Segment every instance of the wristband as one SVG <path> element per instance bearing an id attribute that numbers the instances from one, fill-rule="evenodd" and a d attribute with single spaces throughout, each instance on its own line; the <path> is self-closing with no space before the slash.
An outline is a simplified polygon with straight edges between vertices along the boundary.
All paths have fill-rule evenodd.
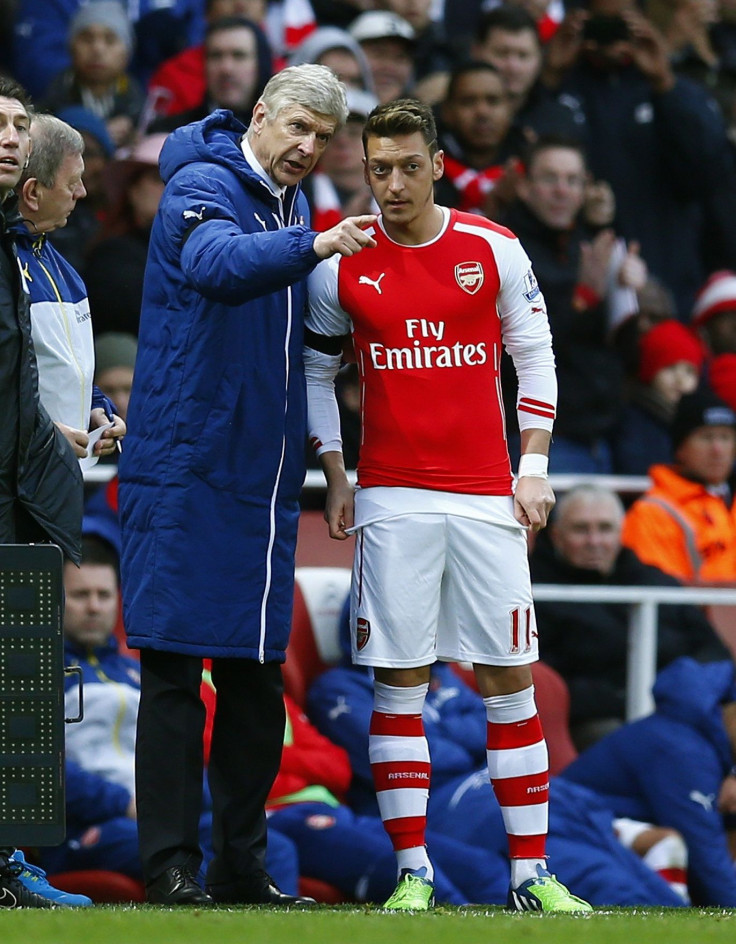
<path id="1" fill-rule="evenodd" d="M 531 454 L 524 454 L 520 457 L 518 469 L 518 478 L 529 476 L 533 477 L 548 478 L 548 457 L 541 454 L 529 453 Z"/>

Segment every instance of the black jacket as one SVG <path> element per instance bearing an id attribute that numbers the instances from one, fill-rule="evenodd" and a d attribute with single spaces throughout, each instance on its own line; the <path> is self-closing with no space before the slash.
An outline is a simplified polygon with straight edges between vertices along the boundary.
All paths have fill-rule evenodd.
<path id="1" fill-rule="evenodd" d="M 570 231 L 553 230 L 540 221 L 519 199 L 512 206 L 501 222 L 516 234 L 530 259 L 547 307 L 555 354 L 558 384 L 558 399 L 555 431 L 559 436 L 585 443 L 610 435 L 617 423 L 622 398 L 623 368 L 619 353 L 609 345 L 607 311 L 603 303 L 580 312 L 574 308 L 573 300 L 578 278 L 581 243 L 593 235 L 580 224 Z M 516 388 L 512 385 L 508 370 L 504 368 L 504 394 L 515 402 Z M 509 411 L 510 404 L 507 399 L 507 416 L 514 417 L 515 410 Z"/>
<path id="2" fill-rule="evenodd" d="M 558 670 L 568 684 L 571 698 L 571 722 L 578 722 L 601 718 L 625 718 L 628 605 L 613 603 L 541 602 L 535 604 L 539 632 L 540 658 Z M 611 574 L 605 577 L 596 572 L 572 567 L 557 555 L 546 532 L 540 532 L 529 562 L 533 583 L 610 586 L 679 586 L 677 580 L 653 567 L 645 564 L 631 551 L 625 548 L 620 551 Z M 703 662 L 730 658 L 730 654 L 699 607 L 691 605 L 661 605 L 658 610 L 658 670 L 680 656 L 689 656 Z"/>
<path id="3" fill-rule="evenodd" d="M 10 196 L 0 207 L 0 417 L 0 543 L 16 543 L 16 512 L 18 503 L 26 510 L 52 542 L 59 545 L 67 557 L 78 563 L 80 559 L 81 524 L 83 499 L 83 484 L 80 468 L 71 446 L 53 423 L 39 401 L 37 364 L 31 337 L 30 307 L 28 294 L 20 284 L 19 266 L 12 237 L 7 230 L 19 219 L 16 197 Z"/>

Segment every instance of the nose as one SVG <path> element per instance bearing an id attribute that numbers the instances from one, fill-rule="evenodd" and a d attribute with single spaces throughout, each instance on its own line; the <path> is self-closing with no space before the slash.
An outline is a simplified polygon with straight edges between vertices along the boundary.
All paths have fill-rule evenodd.
<path id="1" fill-rule="evenodd" d="M 315 133 L 310 133 L 310 134 L 302 138 L 298 146 L 301 153 L 307 156 L 313 155 L 315 151 L 316 141 L 316 137 Z"/>
<path id="2" fill-rule="evenodd" d="M 7 122 L 0 129 L 0 141 L 3 146 L 10 146 L 17 147 L 19 144 L 20 138 L 17 127 L 11 122 Z"/>
<path id="3" fill-rule="evenodd" d="M 87 192 L 84 183 L 80 181 L 74 192 L 74 199 L 77 200 L 84 198 L 87 194 Z"/>
<path id="4" fill-rule="evenodd" d="M 403 177 L 399 168 L 393 168 L 389 178 L 389 189 L 393 192 L 397 192 L 403 189 Z"/>

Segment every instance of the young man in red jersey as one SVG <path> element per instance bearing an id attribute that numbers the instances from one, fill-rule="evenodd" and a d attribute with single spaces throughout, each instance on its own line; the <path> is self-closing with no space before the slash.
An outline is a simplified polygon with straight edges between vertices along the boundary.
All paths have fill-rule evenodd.
<path id="1" fill-rule="evenodd" d="M 545 854 L 548 784 L 547 750 L 535 706 L 530 664 L 537 659 L 537 637 L 526 552 L 526 532 L 544 527 L 555 498 L 547 482 L 547 457 L 556 402 L 554 362 L 545 305 L 527 257 L 513 233 L 482 218 L 442 207 L 434 203 L 434 184 L 443 174 L 443 159 L 429 107 L 407 98 L 381 105 L 370 114 L 363 134 L 366 177 L 382 214 L 369 230 L 375 244 L 354 255 L 320 264 L 311 275 L 305 358 L 309 393 L 310 435 L 320 457 L 328 483 L 326 517 L 332 538 L 358 533 L 352 585 L 353 661 L 374 667 L 376 692 L 368 746 L 381 815 L 397 855 L 399 882 L 384 907 L 393 910 L 426 910 L 432 905 L 432 867 L 424 841 L 431 762 L 422 727 L 422 709 L 434 660 L 471 661 L 488 711 L 488 769 L 507 829 L 512 866 L 509 906 L 518 911 L 589 911 L 591 906 L 572 895 L 547 872 Z M 361 378 L 363 430 L 355 500 L 344 470 L 333 382 L 347 333 L 351 333 Z M 511 352 L 519 377 L 518 410 L 523 452 L 515 492 L 506 442 L 499 372 L 502 343 Z"/>

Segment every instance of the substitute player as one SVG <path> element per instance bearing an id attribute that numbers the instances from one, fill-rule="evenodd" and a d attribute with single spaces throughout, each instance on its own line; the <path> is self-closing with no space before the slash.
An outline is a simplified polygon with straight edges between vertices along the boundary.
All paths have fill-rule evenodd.
<path id="1" fill-rule="evenodd" d="M 326 517 L 333 539 L 358 532 L 352 582 L 352 641 L 354 662 L 375 667 L 375 697 L 368 745 L 381 816 L 397 855 L 399 880 L 387 910 L 427 910 L 433 904 L 433 869 L 425 844 L 426 811 L 431 761 L 421 722 L 431 665 L 436 659 L 471 661 L 488 713 L 487 766 L 508 834 L 511 863 L 509 906 L 515 910 L 589 912 L 590 905 L 574 896 L 547 871 L 545 855 L 548 804 L 548 754 L 534 700 L 531 666 L 539 654 L 526 551 L 526 530 L 544 527 L 555 499 L 547 479 L 547 458 L 556 402 L 554 362 L 545 306 L 527 257 L 513 233 L 484 219 L 435 205 L 433 187 L 444 171 L 431 110 L 416 100 L 402 99 L 379 106 L 369 115 L 363 135 L 366 179 L 382 213 L 370 232 L 376 244 L 350 257 L 335 257 L 318 265 L 310 278 L 305 360 L 308 385 L 310 432 L 328 482 Z M 344 470 L 334 384 L 345 336 L 351 332 L 362 383 L 362 439 L 355 501 Z M 506 441 L 499 372 L 502 343 L 513 357 L 519 380 L 518 411 L 522 451 L 515 494 Z"/>

